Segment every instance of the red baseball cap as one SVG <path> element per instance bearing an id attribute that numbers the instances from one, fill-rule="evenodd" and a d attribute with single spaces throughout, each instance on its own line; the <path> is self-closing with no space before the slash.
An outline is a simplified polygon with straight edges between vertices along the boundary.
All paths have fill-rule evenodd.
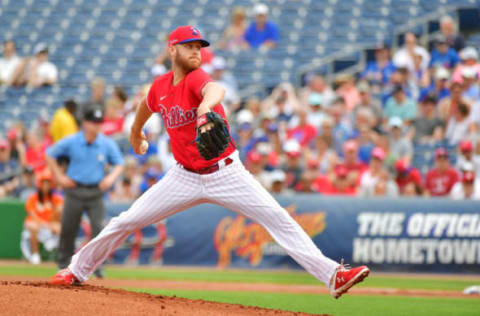
<path id="1" fill-rule="evenodd" d="M 448 152 L 446 148 L 442 147 L 435 149 L 435 158 L 442 157 L 448 157 Z"/>
<path id="2" fill-rule="evenodd" d="M 186 26 L 180 26 L 178 27 L 170 33 L 169 38 L 168 45 L 171 46 L 178 44 L 182 44 L 195 41 L 199 41 L 202 47 L 206 47 L 210 45 L 210 43 L 202 38 L 202 36 L 199 30 L 192 26 L 188 25 Z"/>
<path id="3" fill-rule="evenodd" d="M 460 150 L 463 152 L 471 152 L 473 150 L 473 146 L 471 141 L 467 140 L 461 140 L 459 144 Z"/>
<path id="4" fill-rule="evenodd" d="M 259 153 L 255 151 L 251 151 L 247 156 L 247 159 L 252 163 L 256 163 L 260 162 L 261 158 L 260 154 Z"/>
<path id="5" fill-rule="evenodd" d="M 402 159 L 400 159 L 396 161 L 395 166 L 396 170 L 401 173 L 407 171 L 409 166 L 407 161 Z"/>
<path id="6" fill-rule="evenodd" d="M 372 151 L 372 152 L 371 156 L 378 159 L 382 161 L 385 159 L 385 155 L 386 155 L 384 150 L 383 149 L 379 147 L 375 147 Z"/>

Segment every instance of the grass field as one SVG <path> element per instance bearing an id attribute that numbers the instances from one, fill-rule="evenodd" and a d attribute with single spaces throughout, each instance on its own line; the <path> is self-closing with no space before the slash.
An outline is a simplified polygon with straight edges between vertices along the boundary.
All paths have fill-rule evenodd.
<path id="1" fill-rule="evenodd" d="M 312 313 L 325 313 L 342 316 L 353 315 L 380 315 L 395 316 L 405 315 L 409 316 L 424 315 L 480 315 L 480 298 L 424 297 L 368 295 L 347 295 L 338 300 L 333 299 L 327 294 L 272 293 L 256 292 L 253 287 L 251 292 L 241 291 L 231 291 L 170 289 L 126 287 L 130 290 L 164 295 L 206 300 Z M 295 271 L 256 271 L 234 270 L 220 271 L 208 269 L 178 268 L 136 268 L 108 267 L 107 272 L 107 279 L 118 280 L 170 280 L 174 281 L 244 283 L 260 283 L 291 285 L 322 285 L 307 273 Z M 374 273 L 364 282 L 357 286 L 365 288 L 388 288 L 426 290 L 462 291 L 466 287 L 471 285 L 480 284 L 480 277 L 455 277 L 403 275 L 395 276 L 378 274 Z M 0 264 L 0 280 L 2 276 L 15 277 L 48 277 L 55 273 L 56 269 L 53 265 L 32 266 L 24 264 L 13 264 Z"/>

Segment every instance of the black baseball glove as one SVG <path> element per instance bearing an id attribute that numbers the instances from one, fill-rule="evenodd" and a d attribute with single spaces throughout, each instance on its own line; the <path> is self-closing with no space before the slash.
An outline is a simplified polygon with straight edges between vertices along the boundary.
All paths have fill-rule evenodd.
<path id="1" fill-rule="evenodd" d="M 226 124 L 224 119 L 218 114 L 214 112 L 208 112 L 197 118 L 197 136 L 195 140 L 197 149 L 202 157 L 206 160 L 210 160 L 219 156 L 226 150 L 231 140 L 227 125 Z M 214 123 L 210 130 L 203 132 L 200 131 L 201 127 L 209 123 Z"/>

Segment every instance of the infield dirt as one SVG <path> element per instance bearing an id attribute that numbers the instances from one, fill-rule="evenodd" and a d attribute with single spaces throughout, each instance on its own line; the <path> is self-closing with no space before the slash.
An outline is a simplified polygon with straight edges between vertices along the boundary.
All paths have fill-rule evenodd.
<path id="1" fill-rule="evenodd" d="M 232 304 L 219 303 L 200 300 L 193 300 L 176 297 L 157 296 L 143 293 L 139 293 L 118 289 L 114 289 L 85 284 L 80 286 L 52 286 L 45 282 L 0 281 L 0 314 L 5 315 L 96 315 L 100 316 L 107 315 L 163 315 L 168 316 L 173 315 L 212 316 L 229 315 L 242 316 L 259 315 L 268 316 L 272 315 L 279 316 L 306 316 L 311 314 L 275 310 Z"/>

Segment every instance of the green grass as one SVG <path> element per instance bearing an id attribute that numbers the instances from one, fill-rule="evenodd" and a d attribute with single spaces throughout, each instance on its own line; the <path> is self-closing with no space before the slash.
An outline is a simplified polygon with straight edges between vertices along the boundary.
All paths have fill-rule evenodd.
<path id="1" fill-rule="evenodd" d="M 470 299 L 419 298 L 413 297 L 383 296 L 344 296 L 336 301 L 328 295 L 273 293 L 258 293 L 241 292 L 207 291 L 171 290 L 129 289 L 134 291 L 150 293 L 156 295 L 176 296 L 180 297 L 254 306 L 317 314 L 325 313 L 337 316 L 374 316 L 378 315 L 399 316 L 428 316 L 432 315 L 439 316 L 462 315 L 460 316 L 478 315 L 480 310 L 480 300 Z"/>
<path id="2" fill-rule="evenodd" d="M 168 280 L 195 281 L 228 282 L 263 283 L 286 284 L 317 285 L 322 286 L 320 282 L 307 273 L 299 271 L 282 271 L 276 272 L 255 270 L 249 271 L 227 270 L 212 270 L 187 268 L 183 269 L 155 268 L 138 268 L 108 267 L 106 270 L 106 277 L 114 279 L 145 279 Z M 446 279 L 431 277 L 414 278 L 408 277 L 404 278 L 380 275 L 373 274 L 362 283 L 357 286 L 362 287 L 392 288 L 405 289 L 430 289 L 459 291 L 471 285 L 480 284 L 480 278 L 472 280 L 464 279 Z M 0 275 L 14 275 L 47 277 L 51 276 L 57 271 L 54 266 L 7 265 L 5 266 L 0 266 Z"/>

